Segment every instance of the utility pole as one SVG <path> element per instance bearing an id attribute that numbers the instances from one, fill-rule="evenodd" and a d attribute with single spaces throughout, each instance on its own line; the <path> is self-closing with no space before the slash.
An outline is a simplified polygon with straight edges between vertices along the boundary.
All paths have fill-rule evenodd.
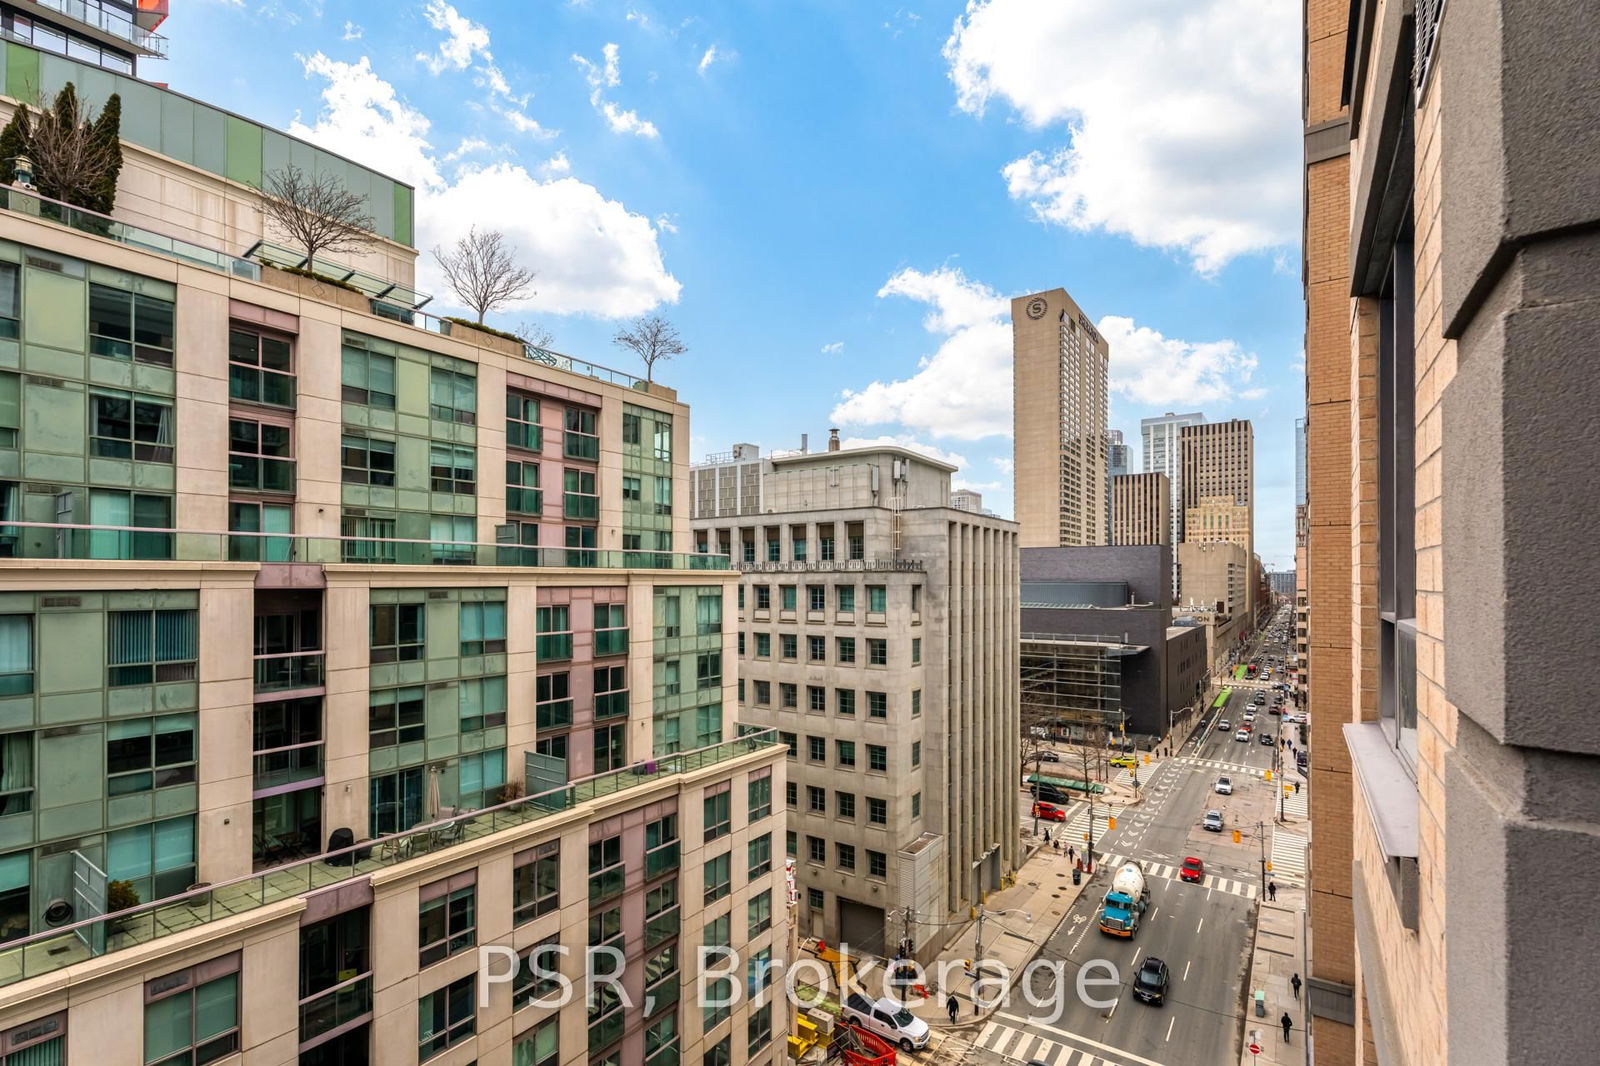
<path id="1" fill-rule="evenodd" d="M 1033 796 L 1033 806 L 1034 822 L 1032 834 L 1035 838 L 1039 835 L 1039 825 L 1040 821 L 1039 808 L 1041 765 L 1041 747 L 1036 740 L 1035 757 L 1035 766 Z"/>
<path id="2" fill-rule="evenodd" d="M 1260 851 L 1260 875 L 1261 881 L 1260 898 L 1265 900 L 1267 894 L 1266 883 L 1265 834 L 1264 823 L 1258 822 L 1258 832 Z"/>

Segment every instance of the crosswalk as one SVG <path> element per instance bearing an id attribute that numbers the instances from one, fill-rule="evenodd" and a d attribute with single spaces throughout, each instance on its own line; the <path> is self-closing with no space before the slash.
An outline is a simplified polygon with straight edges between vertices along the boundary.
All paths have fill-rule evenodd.
<path id="1" fill-rule="evenodd" d="M 1242 897 L 1246 899 L 1255 899 L 1259 894 L 1257 884 L 1208 874 L 1197 886 Z M 1138 860 L 1141 864 L 1147 877 L 1158 877 L 1175 881 L 1180 880 L 1178 867 L 1160 863 Z M 1108 852 L 1101 857 L 1102 867 L 1116 867 L 1130 857 Z"/>
<path id="2" fill-rule="evenodd" d="M 1063 823 L 1059 831 L 1066 842 L 1080 848 L 1090 830 L 1090 809 L 1088 803 L 1080 803 L 1070 811 L 1067 821 Z M 1093 813 L 1094 832 L 1097 843 L 1107 830 L 1108 818 L 1119 816 L 1124 808 L 1119 805 L 1111 805 L 1096 802 Z"/>
<path id="3" fill-rule="evenodd" d="M 1091 1039 L 1032 1022 L 1012 1024 L 998 1019 L 987 1023 L 973 1045 L 1008 1061 L 1023 1063 L 1041 1062 L 1051 1066 L 1160 1066 L 1152 1060 L 1105 1045 Z"/>
<path id="4" fill-rule="evenodd" d="M 1305 885 L 1308 866 L 1307 855 L 1307 838 L 1301 834 L 1284 830 L 1280 827 L 1274 829 L 1271 848 L 1272 876 L 1276 880 Z"/>
<path id="5" fill-rule="evenodd" d="M 1282 802 L 1284 812 L 1290 817 L 1305 820 L 1309 818 L 1309 793 L 1303 788 L 1298 791 L 1292 790 L 1284 794 Z"/>
<path id="6" fill-rule="evenodd" d="M 1193 756 L 1179 756 L 1176 761 L 1190 765 L 1204 767 L 1234 775 L 1264 777 L 1265 769 L 1214 759 L 1210 759 Z"/>

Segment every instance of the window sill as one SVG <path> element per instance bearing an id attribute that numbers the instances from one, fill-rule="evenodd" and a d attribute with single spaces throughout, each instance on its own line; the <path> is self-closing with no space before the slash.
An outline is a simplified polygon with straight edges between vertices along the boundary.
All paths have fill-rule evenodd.
<path id="1" fill-rule="evenodd" d="M 1403 927 L 1415 933 L 1419 928 L 1419 844 L 1420 796 L 1415 782 L 1380 722 L 1349 723 L 1342 727 L 1350 755 L 1356 786 L 1374 829 L 1384 861 L 1384 875 Z"/>

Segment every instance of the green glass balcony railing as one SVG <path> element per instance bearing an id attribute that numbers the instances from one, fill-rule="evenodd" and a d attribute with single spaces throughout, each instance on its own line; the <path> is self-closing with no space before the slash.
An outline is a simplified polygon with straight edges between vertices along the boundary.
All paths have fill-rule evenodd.
<path id="1" fill-rule="evenodd" d="M 619 896 L 623 891 L 626 878 L 626 867 L 619 865 L 590 876 L 589 903 L 593 906 Z"/>
<path id="2" fill-rule="evenodd" d="M 667 845 L 662 846 L 646 854 L 646 879 L 651 880 L 677 868 L 679 864 L 679 845 L 676 841 Z"/>
<path id="3" fill-rule="evenodd" d="M 308 1041 L 339 1026 L 372 1012 L 372 975 L 367 973 L 343 982 L 304 1000 L 299 1005 L 299 1034 L 301 1041 Z"/>
<path id="4" fill-rule="evenodd" d="M 564 432 L 563 453 L 565 457 L 593 461 L 599 458 L 599 436 L 568 430 Z"/>
<path id="5" fill-rule="evenodd" d="M 319 740 L 307 744 L 257 753 L 253 757 L 253 787 L 257 790 L 271 789 L 323 777 L 322 744 Z"/>
<path id="6" fill-rule="evenodd" d="M 573 639 L 571 633 L 565 634 L 552 634 L 540 635 L 536 637 L 536 658 L 541 661 L 566 660 L 572 658 Z"/>
<path id="7" fill-rule="evenodd" d="M 0 557 L 0 564 L 32 559 L 227 561 L 365 565 L 522 567 L 728 571 L 729 557 L 694 553 L 644 552 L 586 548 L 538 547 L 463 541 L 437 541 L 408 539 L 285 535 L 281 533 L 222 532 L 63 523 L 0 522 L 0 542 L 10 553 Z"/>
<path id="8" fill-rule="evenodd" d="M 646 920 L 645 943 L 646 949 L 652 948 L 679 934 L 681 922 L 679 909 L 675 907 L 669 911 Z"/>
<path id="9" fill-rule="evenodd" d="M 229 455 L 229 488 L 268 492 L 294 493 L 295 488 L 295 461 L 240 455 Z"/>
<path id="10" fill-rule="evenodd" d="M 733 759 L 780 746 L 776 729 L 764 729 L 709 747 L 659 757 L 478 811 L 471 811 L 257 873 L 139 905 L 114 914 L 93 916 L 58 928 L 0 944 L 0 987 L 59 971 L 85 961 L 203 927 L 210 923 L 366 876 L 451 847 L 543 821 L 575 807 L 657 783 L 666 777 L 694 773 Z M 653 918 L 655 934 L 664 938 L 676 927 L 676 911 Z"/>
<path id="11" fill-rule="evenodd" d="M 506 425 L 506 441 L 508 446 L 532 452 L 541 452 L 543 446 L 542 427 L 529 423 L 508 421 Z"/>
<path id="12" fill-rule="evenodd" d="M 572 724 L 574 702 L 570 699 L 536 704 L 536 728 L 540 731 L 568 726 Z"/>
<path id="13" fill-rule="evenodd" d="M 255 689 L 258 693 L 323 686 L 323 672 L 324 654 L 320 649 L 306 652 L 257 656 L 254 663 Z"/>
<path id="14" fill-rule="evenodd" d="M 594 699 L 594 717 L 597 721 L 626 716 L 629 712 L 628 695 L 626 691 L 596 695 Z"/>
<path id="15" fill-rule="evenodd" d="M 538 515 L 543 513 L 543 497 L 542 490 L 515 486 L 507 487 L 507 511 L 513 513 Z"/>
<path id="16" fill-rule="evenodd" d="M 607 656 L 624 654 L 628 651 L 629 631 L 624 629 L 598 630 L 594 632 L 594 656 Z"/>
<path id="17" fill-rule="evenodd" d="M 599 515 L 599 499 L 597 495 L 569 492 L 565 492 L 563 496 L 563 509 L 564 517 L 574 519 L 597 519 Z"/>

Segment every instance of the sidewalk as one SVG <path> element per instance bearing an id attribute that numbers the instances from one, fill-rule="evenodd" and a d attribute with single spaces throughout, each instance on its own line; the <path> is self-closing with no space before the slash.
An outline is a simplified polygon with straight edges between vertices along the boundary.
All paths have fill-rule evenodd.
<path id="1" fill-rule="evenodd" d="M 1305 990 L 1302 986 L 1299 1002 L 1295 999 L 1289 979 L 1297 972 L 1303 981 L 1306 976 L 1304 934 L 1305 930 L 1306 890 L 1279 882 L 1276 902 L 1261 901 L 1257 933 L 1251 958 L 1241 1066 L 1305 1066 L 1307 1059 L 1304 1008 Z M 1289 1042 L 1284 1042 L 1280 1019 L 1287 1011 L 1293 1024 Z M 1265 991 L 1264 1017 L 1257 1017 L 1255 1010 L 1255 990 Z M 1259 1056 L 1253 1056 L 1247 1049 L 1253 1038 L 1262 1049 Z"/>

